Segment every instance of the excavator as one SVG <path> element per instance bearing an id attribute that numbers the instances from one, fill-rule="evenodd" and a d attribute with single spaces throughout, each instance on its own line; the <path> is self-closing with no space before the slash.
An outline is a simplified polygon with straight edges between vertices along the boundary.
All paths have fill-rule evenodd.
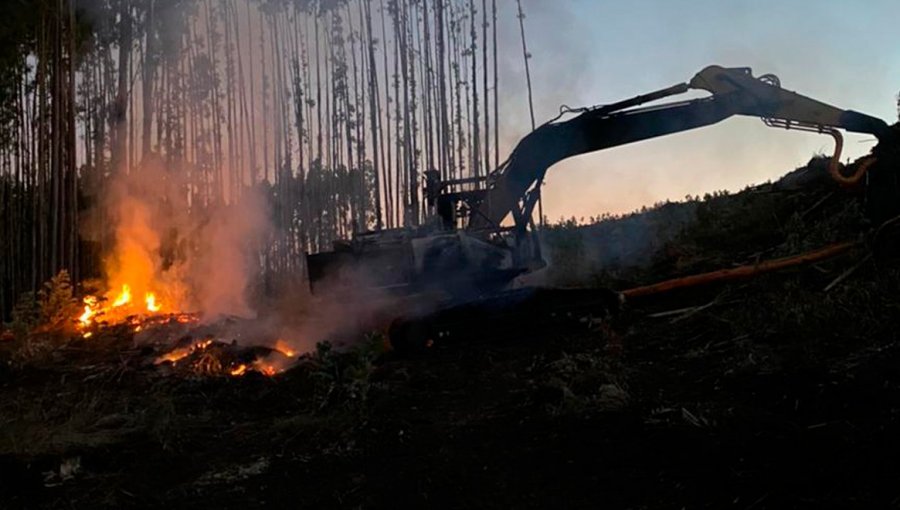
<path id="1" fill-rule="evenodd" d="M 545 266 L 533 217 L 544 175 L 554 164 L 571 157 L 715 124 L 736 115 L 759 117 L 769 127 L 826 134 L 834 138 L 835 148 L 827 172 L 841 187 L 866 189 L 866 214 L 876 223 L 900 214 L 900 169 L 893 168 L 900 145 L 898 130 L 880 119 L 851 110 L 840 109 L 781 87 L 780 80 L 770 73 L 755 78 L 749 67 L 729 68 L 713 65 L 702 70 L 689 81 L 607 105 L 566 111 L 522 138 L 504 163 L 485 177 L 441 180 L 440 171 L 425 171 L 424 195 L 430 214 L 422 226 L 360 233 L 351 240 L 335 243 L 334 251 L 308 255 L 307 264 L 313 294 L 336 288 L 357 292 L 363 288 L 404 296 L 442 293 L 442 308 L 457 310 L 453 317 L 471 316 L 471 310 L 495 310 L 496 295 L 504 296 L 501 301 L 521 310 L 523 299 L 543 310 L 547 304 L 568 311 L 577 306 L 609 306 L 607 296 L 596 300 L 577 293 L 534 299 L 534 292 L 506 290 L 517 277 Z M 872 135 L 880 141 L 871 154 L 848 169 L 839 163 L 844 141 L 840 130 Z M 419 319 L 400 319 L 390 336 L 395 346 L 422 342 L 435 329 Z M 693 91 L 706 91 L 707 97 L 652 105 L 647 104 Z M 425 316 L 424 312 L 409 314 L 414 317 Z M 526 298 L 510 298 L 509 292 Z"/>

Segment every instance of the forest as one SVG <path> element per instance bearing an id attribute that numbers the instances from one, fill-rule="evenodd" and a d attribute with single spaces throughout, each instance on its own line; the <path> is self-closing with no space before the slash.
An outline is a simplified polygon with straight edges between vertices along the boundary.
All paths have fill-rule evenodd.
<path id="1" fill-rule="evenodd" d="M 556 95 L 534 95 L 532 67 L 563 48 L 572 74 L 534 82 L 541 93 L 560 80 L 590 83 L 591 93 L 620 81 L 631 88 L 655 73 L 613 73 L 619 59 L 641 71 L 649 54 L 666 75 L 675 63 L 658 57 L 691 48 L 710 61 L 725 52 L 766 54 L 743 29 L 765 17 L 764 42 L 794 40 L 816 12 L 847 20 L 865 9 L 848 3 L 777 2 L 782 21 L 760 7 L 718 1 L 689 9 L 669 2 L 562 2 L 538 0 L 4 0 L 0 25 L 0 508 L 626 508 L 894 508 L 898 502 L 900 399 L 900 124 L 893 119 L 894 88 L 875 87 L 890 50 L 871 45 L 872 71 L 865 79 L 835 64 L 847 57 L 808 43 L 810 76 L 833 76 L 833 97 L 823 86 L 810 98 L 749 67 L 708 66 L 686 81 L 607 104 L 560 109 L 558 117 L 538 125 L 534 116 Z M 754 134 L 770 127 L 816 139 L 823 149 L 731 191 L 699 190 L 676 202 L 654 196 L 653 168 L 631 174 L 647 204 L 631 213 L 547 222 L 541 195 L 547 170 L 566 159 L 630 144 L 661 161 L 670 193 L 676 181 L 711 183 L 720 174 L 746 172 L 779 147 L 752 145 Z M 753 128 L 733 124 L 749 149 L 739 154 L 720 138 L 676 154 L 649 140 L 739 117 L 752 116 Z M 888 106 L 890 121 L 851 109 L 850 89 Z M 804 76 L 780 45 L 767 56 L 788 84 Z M 615 13 L 601 34 L 578 30 L 577 19 Z M 870 18 L 856 33 L 842 24 L 841 45 L 870 40 Z M 630 35 L 627 12 L 660 29 Z M 606 160 L 611 175 L 629 156 L 620 151 Z M 697 20 L 715 30 L 687 33 Z M 530 133 L 510 133 L 517 118 Z M 584 66 L 578 52 L 599 56 Z"/>
<path id="2" fill-rule="evenodd" d="M 267 293 L 276 283 L 304 278 L 304 253 L 329 249 L 333 241 L 372 229 L 415 226 L 424 220 L 422 172 L 437 168 L 446 179 L 484 176 L 500 164 L 500 128 L 496 0 L 13 0 L 4 10 L 0 64 L 3 69 L 0 104 L 0 310 L 7 321 L 18 297 L 38 291 L 43 283 L 64 269 L 75 283 L 104 275 L 104 259 L 116 250 L 116 230 L 123 222 L 123 195 L 145 202 L 153 211 L 177 209 L 187 230 L 208 221 L 219 208 L 233 206 L 253 194 L 269 228 L 264 239 L 256 239 L 254 281 Z M 186 233 L 157 233 L 165 253 L 184 249 Z M 518 15 L 525 67 L 528 62 L 522 5 L 511 5 L 509 15 Z M 146 181 L 164 182 L 165 191 L 147 189 Z M 134 180 L 146 184 L 134 193 Z"/>

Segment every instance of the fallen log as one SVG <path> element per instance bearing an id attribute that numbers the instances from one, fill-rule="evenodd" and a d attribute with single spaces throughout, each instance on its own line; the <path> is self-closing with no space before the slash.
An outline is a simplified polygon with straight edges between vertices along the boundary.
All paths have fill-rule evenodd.
<path id="1" fill-rule="evenodd" d="M 847 242 L 833 245 L 813 251 L 798 255 L 759 262 L 754 264 L 704 273 L 672 279 L 649 285 L 623 290 L 622 295 L 627 299 L 631 299 L 653 295 L 680 289 L 695 287 L 714 283 L 738 280 L 776 271 L 817 262 L 844 254 L 861 243 L 855 242 Z"/>

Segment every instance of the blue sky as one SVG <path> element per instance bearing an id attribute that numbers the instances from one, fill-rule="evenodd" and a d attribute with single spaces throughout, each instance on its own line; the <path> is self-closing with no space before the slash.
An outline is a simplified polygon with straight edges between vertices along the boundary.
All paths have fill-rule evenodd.
<path id="1" fill-rule="evenodd" d="M 657 1 L 523 0 L 538 124 L 554 116 L 562 103 L 572 106 L 608 103 L 685 81 L 708 64 L 752 67 L 755 74 L 776 73 L 785 87 L 841 108 L 860 111 L 894 122 L 897 116 L 896 96 L 900 88 L 900 0 L 845 1 L 755 0 L 679 0 Z M 755 118 L 734 118 L 711 127 L 574 158 L 551 168 L 544 191 L 544 213 L 552 218 L 626 212 L 654 202 L 723 189 L 736 190 L 747 185 L 773 179 L 806 162 L 815 153 L 832 151 L 832 140 L 826 136 L 774 130 Z M 501 105 L 505 138 L 501 152 L 506 154 L 517 139 L 530 129 L 514 0 L 501 0 Z M 844 158 L 865 154 L 872 146 L 865 136 L 848 135 Z"/>

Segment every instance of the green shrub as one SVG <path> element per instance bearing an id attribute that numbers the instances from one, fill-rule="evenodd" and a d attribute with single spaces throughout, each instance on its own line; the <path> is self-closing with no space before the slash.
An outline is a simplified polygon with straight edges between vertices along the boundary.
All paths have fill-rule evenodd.
<path id="1" fill-rule="evenodd" d="M 12 319 L 8 327 L 17 338 L 22 339 L 39 324 L 41 316 L 41 311 L 37 300 L 33 292 L 25 292 L 20 295 L 12 311 L 11 317 Z"/>
<path id="2" fill-rule="evenodd" d="M 38 295 L 40 307 L 40 325 L 48 330 L 65 330 L 71 327 L 73 319 L 78 313 L 78 304 L 75 298 L 69 275 L 66 270 L 61 270 L 58 274 L 45 283 Z"/>

